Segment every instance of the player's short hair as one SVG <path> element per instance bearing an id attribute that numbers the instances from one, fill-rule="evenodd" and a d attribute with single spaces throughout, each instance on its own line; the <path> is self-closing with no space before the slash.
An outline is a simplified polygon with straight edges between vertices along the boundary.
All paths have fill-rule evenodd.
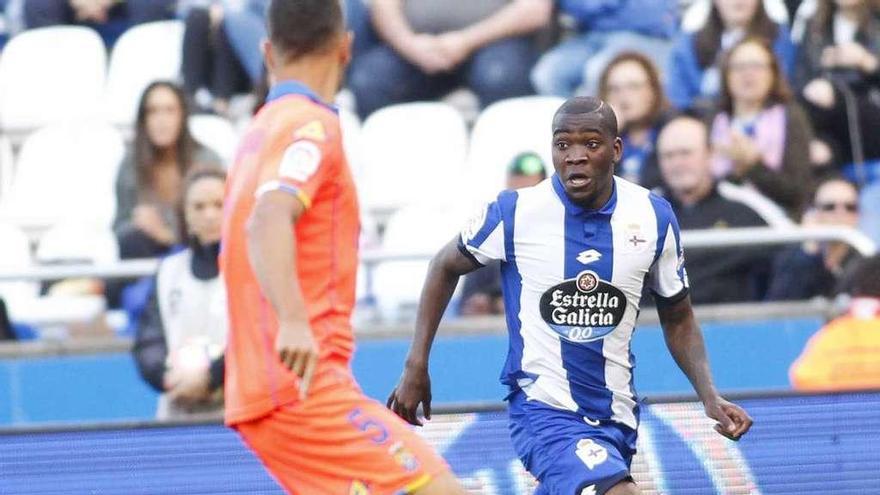
<path id="1" fill-rule="evenodd" d="M 556 112 L 553 119 L 554 124 L 559 117 L 567 115 L 590 114 L 594 113 L 599 115 L 601 123 L 605 130 L 614 137 L 618 137 L 618 122 L 615 114 L 611 106 L 600 98 L 589 96 L 584 96 L 580 97 L 573 97 L 564 102 Z"/>
<path id="2" fill-rule="evenodd" d="M 339 0 L 271 0 L 267 10 L 267 24 L 268 36 L 274 48 L 289 60 L 320 51 L 327 43 L 344 30 L 344 18 Z"/>
<path id="3" fill-rule="evenodd" d="M 880 255 L 877 255 L 860 261 L 853 276 L 852 285 L 852 295 L 856 297 L 871 297 L 880 298 Z"/>

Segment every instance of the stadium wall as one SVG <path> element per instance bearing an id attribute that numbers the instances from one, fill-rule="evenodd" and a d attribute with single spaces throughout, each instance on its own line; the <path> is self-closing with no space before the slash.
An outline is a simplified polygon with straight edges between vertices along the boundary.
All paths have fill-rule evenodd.
<path id="1" fill-rule="evenodd" d="M 643 408 L 637 455 L 632 466 L 633 475 L 646 495 L 720 495 L 803 494 L 869 495 L 880 493 L 880 414 L 880 392 L 832 395 L 765 397 L 739 400 L 756 420 L 751 432 L 737 444 L 716 435 L 696 402 L 658 403 Z M 100 426 L 92 428 L 45 431 L 0 430 L 0 493 L 22 495 L 51 493 L 58 495 L 90 493 L 105 495 L 200 494 L 206 493 L 278 495 L 282 493 L 232 431 L 215 424 L 178 426 Z M 470 491 L 477 495 L 531 495 L 536 482 L 523 470 L 510 445 L 505 412 L 435 414 L 435 419 L 420 432 L 442 453 Z"/>
<path id="2" fill-rule="evenodd" d="M 0 425 L 18 425 L 51 422 L 139 420 L 153 418 L 157 395 L 140 379 L 129 353 L 115 352 L 0 359 Z M 823 324 L 819 317 L 784 318 L 732 323 L 705 323 L 703 327 L 717 384 L 723 391 L 764 390 L 784 390 L 789 388 L 787 370 L 808 339 Z M 497 379 L 506 354 L 506 336 L 499 331 L 487 334 L 439 337 L 432 358 L 433 395 L 435 403 L 499 402 L 506 394 Z M 636 331 L 632 349 L 636 357 L 636 387 L 641 396 L 649 398 L 658 395 L 691 393 L 690 385 L 669 356 L 659 326 L 645 326 Z M 383 402 L 398 379 L 409 341 L 405 339 L 381 339 L 361 338 L 353 365 L 355 373 L 365 392 Z"/>

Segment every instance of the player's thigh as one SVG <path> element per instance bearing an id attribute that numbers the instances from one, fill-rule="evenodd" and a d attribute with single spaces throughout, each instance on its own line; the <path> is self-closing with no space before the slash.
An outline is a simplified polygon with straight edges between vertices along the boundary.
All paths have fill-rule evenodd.
<path id="1" fill-rule="evenodd" d="M 370 493 L 380 494 L 412 491 L 425 486 L 448 471 L 447 465 L 427 444 L 398 418 L 378 403 L 350 390 L 340 394 L 329 394 L 325 397 L 312 397 L 304 404 L 280 408 L 267 418 L 236 426 L 242 436 L 280 483 L 294 493 L 359 493 L 352 487 L 362 487 Z"/>
<path id="2" fill-rule="evenodd" d="M 463 488 L 455 477 L 451 472 L 447 472 L 436 477 L 422 488 L 411 492 L 412 495 L 469 495 Z"/>
<path id="3" fill-rule="evenodd" d="M 634 482 L 630 480 L 626 480 L 617 484 L 611 488 L 606 492 L 606 495 L 640 495 L 642 493 Z"/>

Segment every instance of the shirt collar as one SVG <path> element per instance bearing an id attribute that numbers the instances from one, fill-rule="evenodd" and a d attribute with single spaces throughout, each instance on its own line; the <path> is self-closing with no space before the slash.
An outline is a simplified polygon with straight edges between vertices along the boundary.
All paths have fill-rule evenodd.
<path id="1" fill-rule="evenodd" d="M 338 114 L 338 108 L 334 105 L 326 103 L 310 88 L 301 82 L 294 80 L 286 80 L 278 83 L 272 86 L 265 101 L 269 103 L 286 96 L 297 95 L 304 96 Z"/>
<path id="2" fill-rule="evenodd" d="M 564 187 L 557 173 L 552 176 L 552 185 L 555 192 L 565 207 L 566 211 L 574 215 L 585 215 L 587 216 L 596 214 L 601 215 L 611 216 L 616 208 L 617 194 L 616 179 L 612 179 L 612 190 L 611 195 L 605 205 L 597 210 L 590 210 L 577 205 L 570 200 L 565 191 Z"/>

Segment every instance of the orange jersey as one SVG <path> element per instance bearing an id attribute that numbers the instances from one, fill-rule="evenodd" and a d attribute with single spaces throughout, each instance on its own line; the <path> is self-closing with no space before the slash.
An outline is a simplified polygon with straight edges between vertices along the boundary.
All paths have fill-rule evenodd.
<path id="1" fill-rule="evenodd" d="M 321 380 L 321 368 L 330 365 L 348 366 L 354 347 L 350 318 L 355 300 L 355 283 L 358 259 L 359 214 L 355 186 L 344 155 L 338 117 L 334 110 L 324 104 L 306 87 L 296 82 L 286 82 L 274 87 L 265 107 L 257 114 L 241 144 L 235 163 L 228 177 L 220 264 L 227 291 L 230 329 L 226 359 L 225 395 L 226 423 L 233 424 L 267 415 L 277 407 L 297 401 L 299 379 L 281 364 L 274 349 L 278 326 L 274 310 L 262 292 L 248 259 L 246 226 L 259 195 L 268 190 L 283 190 L 298 197 L 307 209 L 291 228 L 295 234 L 297 273 L 312 330 L 320 350 L 320 363 L 315 383 Z"/>

